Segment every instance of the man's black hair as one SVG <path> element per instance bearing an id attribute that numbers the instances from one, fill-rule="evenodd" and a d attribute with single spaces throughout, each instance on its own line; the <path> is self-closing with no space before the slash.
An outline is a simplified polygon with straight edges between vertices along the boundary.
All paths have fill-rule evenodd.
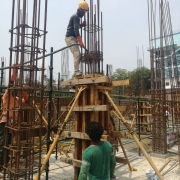
<path id="1" fill-rule="evenodd" d="M 100 140 L 104 130 L 102 125 L 101 124 L 101 123 L 93 121 L 92 121 L 87 125 L 86 132 L 89 136 L 92 141 L 96 141 L 95 142 Z"/>

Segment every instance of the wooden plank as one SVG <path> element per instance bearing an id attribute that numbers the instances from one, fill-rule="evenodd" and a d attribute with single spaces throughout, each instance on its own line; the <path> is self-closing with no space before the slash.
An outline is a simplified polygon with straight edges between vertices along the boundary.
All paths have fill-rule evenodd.
<path id="1" fill-rule="evenodd" d="M 125 138 L 126 136 L 126 132 L 122 131 L 111 131 L 111 135 L 114 137 L 116 137 Z"/>
<path id="2" fill-rule="evenodd" d="M 127 107 L 128 106 L 117 106 L 118 110 L 121 111 L 126 111 Z"/>
<path id="3" fill-rule="evenodd" d="M 82 76 L 85 78 L 89 78 L 94 77 L 93 74 L 86 74 Z"/>
<path id="4" fill-rule="evenodd" d="M 85 78 L 87 78 L 92 77 L 90 78 L 95 77 L 100 77 L 104 75 L 98 74 L 86 74 L 82 76 Z"/>
<path id="5" fill-rule="evenodd" d="M 74 148 L 73 157 L 74 159 L 78 159 L 78 156 L 81 151 L 81 149 L 79 149 L 79 143 L 80 145 L 79 139 L 74 139 Z M 78 120 L 79 118 L 79 112 L 75 112 L 75 125 L 74 130 L 77 131 L 78 131 L 80 124 Z M 78 167 L 74 167 L 74 180 L 78 180 L 79 172 L 80 172 L 80 168 Z M 79 98 L 77 102 L 76 101 L 76 106 L 78 106 L 79 100 Z M 76 92 L 75 92 L 77 96 L 77 86 L 76 88 Z"/>
<path id="6" fill-rule="evenodd" d="M 83 106 L 75 106 L 73 110 L 74 111 L 108 111 L 109 110 L 109 106 L 107 105 L 87 105 Z M 69 111 L 71 107 L 69 106 L 61 106 L 61 111 Z"/>
<path id="7" fill-rule="evenodd" d="M 112 91 L 112 87 L 100 86 L 99 87 L 97 84 L 96 89 L 101 90 L 105 90 Z"/>
<path id="8" fill-rule="evenodd" d="M 104 119 L 105 115 L 105 112 L 103 111 L 99 112 L 101 113 L 101 120 L 99 121 L 101 121 L 104 128 L 106 128 L 105 125 L 105 117 Z M 100 91 L 100 95 L 102 103 L 103 104 L 105 104 L 105 94 L 101 92 Z"/>
<path id="9" fill-rule="evenodd" d="M 67 81 L 63 81 L 61 82 L 61 86 L 76 85 L 91 84 L 104 83 L 108 83 L 112 80 L 107 76 L 104 76 L 100 77 L 91 78 L 83 79 L 76 79 Z"/>
<path id="10" fill-rule="evenodd" d="M 72 165 L 75 167 L 79 167 L 80 169 L 82 161 L 74 159 Z"/>
<path id="11" fill-rule="evenodd" d="M 99 90 L 95 88 L 97 87 L 94 86 L 94 105 L 98 105 L 99 103 Z M 95 119 L 94 120 L 98 122 L 99 120 L 99 111 L 100 111 L 102 110 L 97 111 L 97 110 L 91 113 L 95 113 L 94 114 Z M 104 109 L 109 109 L 107 107 L 108 107 L 107 105 L 106 108 Z M 104 110 L 106 111 L 108 110 Z"/>
<path id="12" fill-rule="evenodd" d="M 70 158 L 64 157 L 60 157 L 60 161 L 63 162 L 67 163 L 74 166 L 75 167 L 81 167 L 82 161 L 80 160 Z M 115 156 L 116 160 L 117 163 L 126 164 L 127 164 L 127 159 L 123 157 L 121 157 Z"/>
<path id="13" fill-rule="evenodd" d="M 101 74 L 85 74 L 78 76 L 74 77 L 74 79 L 78 79 L 89 78 L 100 77 L 104 75 Z"/>
<path id="14" fill-rule="evenodd" d="M 141 105 L 141 108 L 148 108 L 149 109 L 153 107 L 150 106 L 144 106 L 142 107 Z"/>
<path id="15" fill-rule="evenodd" d="M 122 80 L 118 81 L 112 81 L 112 86 L 128 86 L 130 84 L 129 80 Z"/>
<path id="16" fill-rule="evenodd" d="M 95 91 L 94 88 L 95 90 L 95 86 L 94 85 L 90 85 L 90 94 L 89 98 L 90 96 L 90 101 L 89 101 L 91 106 L 94 106 L 95 104 L 95 96 L 94 98 L 95 94 L 94 95 Z M 95 116 L 94 112 L 91 112 L 90 115 L 90 121 L 95 121 Z"/>
<path id="17" fill-rule="evenodd" d="M 73 165 L 72 164 L 73 159 L 72 158 L 68 158 L 66 157 L 60 156 L 60 161 L 63 162 Z"/>
<path id="18" fill-rule="evenodd" d="M 63 136 L 61 137 L 73 138 L 77 139 L 81 139 L 90 140 L 89 136 L 85 133 L 83 132 L 78 132 L 64 131 Z M 102 140 L 103 141 L 107 141 L 109 136 L 107 135 L 102 135 L 101 141 Z"/>
<path id="19" fill-rule="evenodd" d="M 115 156 L 116 160 L 117 163 L 126 164 L 128 163 L 128 160 L 126 158 L 122 157 Z"/>
<path id="20" fill-rule="evenodd" d="M 86 132 L 85 131 L 87 125 L 86 120 L 86 113 L 88 112 L 83 112 L 82 117 L 82 132 Z M 84 91 L 82 95 L 83 96 L 82 99 L 83 106 L 87 105 L 87 89 L 85 90 Z M 86 145 L 86 140 L 82 140 L 82 153 L 83 153 L 87 146 Z"/>
<path id="21" fill-rule="evenodd" d="M 152 114 L 141 114 L 138 116 L 152 116 Z"/>
<path id="22" fill-rule="evenodd" d="M 60 161 L 74 166 L 75 167 L 81 167 L 81 165 L 82 161 L 75 159 L 65 157 L 61 156 L 60 159 Z"/>
<path id="23" fill-rule="evenodd" d="M 159 170 L 159 172 L 161 172 L 171 160 L 172 159 L 168 159 Z"/>

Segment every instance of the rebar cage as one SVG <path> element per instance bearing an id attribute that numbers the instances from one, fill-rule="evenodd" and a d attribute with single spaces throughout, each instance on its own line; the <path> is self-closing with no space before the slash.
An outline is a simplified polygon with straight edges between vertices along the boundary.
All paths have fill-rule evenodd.
<path id="1" fill-rule="evenodd" d="M 8 173 L 9 179 L 14 179 L 16 180 L 21 178 L 26 179 L 33 179 L 33 173 L 38 170 L 41 166 L 42 129 L 44 125 L 42 119 L 43 107 L 44 77 L 44 57 L 38 62 L 37 60 L 39 53 L 45 54 L 46 33 L 47 7 L 47 0 L 43 1 L 43 3 L 39 0 L 27 1 L 29 0 L 12 0 L 12 17 L 10 33 L 11 35 L 10 43 L 9 78 L 9 84 L 7 89 L 5 92 L 8 96 L 8 105 L 5 116 L 7 117 L 7 122 L 5 128 L 4 164 L 4 178 L 5 180 Z M 32 26 L 29 25 L 28 12 L 29 6 L 33 8 L 32 21 Z M 12 74 L 14 68 L 17 72 L 16 80 L 12 86 L 11 74 Z M 23 94 L 25 91 L 28 95 L 28 99 L 25 100 Z M 41 113 L 37 116 L 36 110 L 37 105 Z M 36 97 L 37 92 L 40 92 L 40 97 Z M 43 30 L 40 30 L 40 26 L 43 26 Z M 40 22 L 43 18 L 45 22 Z M 41 17 L 43 12 L 44 17 Z M 42 48 L 39 47 L 41 43 Z M 40 36 L 42 41 L 39 40 Z M 41 79 L 38 82 L 37 79 Z"/>
<path id="2" fill-rule="evenodd" d="M 90 11 L 86 14 L 85 15 L 84 19 L 82 19 L 86 21 L 86 26 L 83 28 L 81 28 L 81 36 L 84 37 L 84 44 L 86 48 L 86 50 L 85 51 L 82 47 L 81 50 L 81 58 L 80 62 L 81 72 L 83 72 L 85 74 L 95 74 L 93 73 L 99 74 L 103 74 L 103 29 L 102 12 L 100 12 L 100 2 L 101 1 L 97 0 L 97 4 L 98 5 L 93 5 L 93 0 L 90 0 Z"/>

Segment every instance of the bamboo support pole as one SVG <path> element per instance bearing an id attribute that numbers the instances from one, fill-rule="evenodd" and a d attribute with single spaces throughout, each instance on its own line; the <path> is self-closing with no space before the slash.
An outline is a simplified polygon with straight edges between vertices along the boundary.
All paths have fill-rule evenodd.
<path id="1" fill-rule="evenodd" d="M 168 159 L 164 164 L 159 170 L 159 172 L 161 172 L 171 160 L 172 159 Z"/>
<path id="2" fill-rule="evenodd" d="M 72 140 L 69 147 L 68 148 L 68 152 L 70 152 L 71 148 L 72 144 L 73 146 L 74 140 L 73 138 Z"/>
<path id="3" fill-rule="evenodd" d="M 144 148 L 141 144 L 136 134 L 133 130 L 127 123 L 125 119 L 122 115 L 120 111 L 119 111 L 117 107 L 114 103 L 112 99 L 109 95 L 108 91 L 104 90 L 106 91 L 101 91 L 105 93 L 109 101 L 110 101 L 116 112 L 120 118 L 121 120 L 127 128 L 130 133 L 134 139 L 144 155 L 148 161 L 149 163 L 156 173 L 160 180 L 164 180 L 163 176 L 160 173 L 152 160 L 149 156 Z"/>
<path id="4" fill-rule="evenodd" d="M 141 138 L 141 143 L 145 144 L 143 145 L 146 146 L 152 153 L 152 149 L 144 142 L 143 141 Z M 115 111 L 110 111 L 113 112 L 116 116 L 117 118 L 121 119 Z M 130 126 L 131 128 L 133 127 L 131 126 Z M 130 132 L 129 135 L 130 137 Z M 132 124 L 131 123 L 131 125 L 132 125 Z M 128 138 L 129 140 L 129 137 Z"/>
<path id="5" fill-rule="evenodd" d="M 34 102 L 33 100 L 33 104 L 35 105 L 36 110 L 39 116 L 40 115 L 42 114 L 38 107 Z M 46 127 L 46 129 L 48 124 L 46 118 L 42 115 L 42 119 Z"/>
<path id="6" fill-rule="evenodd" d="M 166 167 L 169 162 L 174 161 L 178 161 L 178 158 L 174 158 L 170 157 L 159 170 L 160 172 Z"/>
<path id="7" fill-rule="evenodd" d="M 61 127 L 56 135 L 55 139 L 54 139 L 52 144 L 42 164 L 42 166 L 40 172 L 37 173 L 34 180 L 38 180 L 47 163 L 49 159 L 51 154 L 52 154 L 53 150 L 57 143 L 59 138 L 63 131 L 65 127 L 71 113 L 81 93 L 85 88 L 86 90 L 86 87 L 81 87 L 77 90 L 79 90 L 71 107 L 62 125 L 62 127 Z"/>
<path id="8" fill-rule="evenodd" d="M 143 143 L 146 148 L 147 146 L 147 150 L 148 148 L 150 152 L 154 151 L 147 145 L 149 144 L 146 144 L 141 138 L 141 143 Z"/>
<path id="9" fill-rule="evenodd" d="M 46 127 L 46 130 L 48 125 L 47 120 L 44 116 L 45 115 L 42 115 L 42 119 Z M 39 116 L 41 115 L 41 112 L 37 105 L 34 103 L 34 100 L 33 103 Z M 52 133 L 51 135 L 50 135 L 53 140 L 53 138 Z M 44 138 L 41 140 L 44 141 L 46 139 Z M 47 136 L 46 135 L 46 137 L 47 137 Z"/>
<path id="10" fill-rule="evenodd" d="M 63 111 L 59 117 L 58 117 L 57 121 L 54 122 L 51 127 L 52 128 L 56 127 L 58 123 L 59 123 L 61 118 L 66 112 L 67 111 Z M 71 99 L 73 100 L 67 105 L 70 106 L 72 104 L 75 98 Z M 74 125 L 72 126 L 70 131 L 73 129 Z M 53 139 L 53 138 L 52 137 L 52 139 Z"/>
<path id="11" fill-rule="evenodd" d="M 66 112 L 67 111 L 65 111 L 61 113 L 57 120 L 59 120 L 53 124 L 52 127 L 52 128 L 56 126 L 57 124 L 57 122 L 58 124 L 61 118 Z M 75 98 L 71 99 L 73 100 L 68 104 L 68 107 L 69 105 L 70 107 L 73 102 Z"/>
<path id="12" fill-rule="evenodd" d="M 130 163 L 125 150 L 123 146 L 123 144 L 120 137 L 117 137 L 121 147 L 124 155 L 127 161 L 128 167 L 129 165 L 129 170 L 132 171 L 137 171 L 137 169 L 136 169 L 130 165 Z M 113 119 L 112 120 L 115 132 L 117 130 Z"/>

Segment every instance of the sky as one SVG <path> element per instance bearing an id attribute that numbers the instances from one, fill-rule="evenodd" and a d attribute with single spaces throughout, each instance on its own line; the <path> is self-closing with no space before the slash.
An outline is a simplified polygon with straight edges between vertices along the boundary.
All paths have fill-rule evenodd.
<path id="1" fill-rule="evenodd" d="M 103 13 L 103 43 L 104 51 L 103 49 L 104 57 L 104 67 L 108 64 L 113 64 L 113 72 L 118 68 L 125 69 L 131 71 L 137 68 L 137 56 L 136 47 L 139 47 L 140 58 L 143 58 L 142 45 L 144 50 L 144 66 L 150 68 L 150 56 L 147 50 L 149 45 L 148 18 L 147 0 L 100 0 L 100 6 Z M 67 26 L 71 15 L 76 12 L 77 7 L 80 0 L 48 0 L 47 23 L 46 50 L 48 54 L 53 46 L 54 51 L 66 46 L 64 39 L 66 31 Z M 10 64 L 9 63 L 9 59 L 10 35 L 9 30 L 11 26 L 12 0 L 0 0 L 0 57 L 6 57 L 6 65 Z M 180 9 L 179 11 L 180 4 L 180 0 L 169 0 L 170 9 L 171 13 L 172 25 L 173 31 L 180 30 L 180 26 L 179 22 L 180 16 Z M 55 78 L 58 74 L 61 70 L 61 54 L 59 53 L 54 56 L 54 68 L 53 70 Z M 69 69 L 73 74 L 73 60 L 71 52 L 69 55 Z M 32 18 L 32 9 L 31 2 L 34 0 L 29 0 L 28 18 Z M 46 68 L 49 64 L 49 58 L 46 58 Z M 43 29 L 43 23 L 41 23 L 40 29 Z M 44 5 L 44 0 L 42 0 L 42 5 Z"/>

